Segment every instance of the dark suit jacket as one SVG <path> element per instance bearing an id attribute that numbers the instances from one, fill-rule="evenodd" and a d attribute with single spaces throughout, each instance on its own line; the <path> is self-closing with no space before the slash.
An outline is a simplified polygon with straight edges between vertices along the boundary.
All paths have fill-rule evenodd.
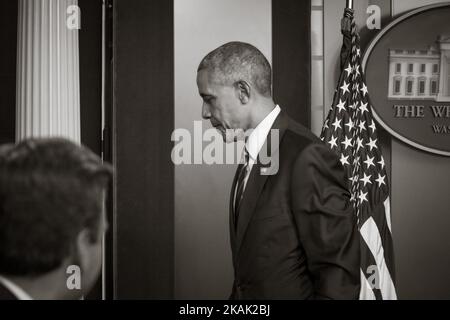
<path id="1" fill-rule="evenodd" d="M 0 283 L 0 301 L 7 300 L 17 300 L 16 296 L 9 291 L 9 290 Z"/>
<path id="2" fill-rule="evenodd" d="M 282 110 L 271 129 L 279 129 L 279 144 L 271 143 L 272 139 L 270 133 L 262 150 L 268 145 L 272 160 L 270 167 L 278 167 L 278 172 L 274 175 L 259 161 L 253 165 L 240 205 L 236 228 L 230 201 L 230 236 L 235 276 L 231 299 L 355 299 L 359 298 L 360 280 L 359 264 L 360 260 L 359 241 L 355 215 L 353 211 L 348 190 L 348 180 L 338 157 L 323 143 L 308 130 L 294 121 Z M 232 188 L 234 190 L 237 178 L 235 177 Z M 266 171 L 267 176 L 261 174 L 261 169 Z"/>

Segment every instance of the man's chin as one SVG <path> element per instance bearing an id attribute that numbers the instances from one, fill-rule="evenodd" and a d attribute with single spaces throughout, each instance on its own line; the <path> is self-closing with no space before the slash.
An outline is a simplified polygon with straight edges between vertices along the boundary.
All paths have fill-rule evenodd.
<path id="1" fill-rule="evenodd" d="M 225 143 L 232 143 L 236 142 L 236 137 L 233 131 L 234 130 L 223 130 L 225 131 L 221 131 L 223 139 Z"/>
<path id="2" fill-rule="evenodd" d="M 230 129 L 226 130 L 222 127 L 215 127 L 220 133 L 222 136 L 224 143 L 234 143 L 244 139 L 240 131 Z"/>
<path id="3" fill-rule="evenodd" d="M 234 137 L 233 137 L 225 132 L 221 132 L 222 138 L 223 138 L 223 142 L 229 144 L 227 143 L 231 143 L 235 142 Z"/>
<path id="4" fill-rule="evenodd" d="M 214 127 L 221 135 L 224 143 L 229 143 L 228 139 L 228 135 L 227 130 L 226 131 L 223 127 L 219 126 L 214 126 Z"/>

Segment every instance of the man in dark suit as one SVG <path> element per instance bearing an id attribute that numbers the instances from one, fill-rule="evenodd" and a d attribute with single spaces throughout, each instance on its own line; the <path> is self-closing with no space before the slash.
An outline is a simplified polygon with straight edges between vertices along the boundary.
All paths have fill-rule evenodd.
<path id="1" fill-rule="evenodd" d="M 98 276 L 101 267 L 102 255 L 102 236 L 107 227 L 103 203 L 106 189 L 112 175 L 112 169 L 91 151 L 66 139 L 27 139 L 15 145 L 0 146 L 0 300 L 28 300 L 79 299 L 88 292 Z"/>
<path id="2" fill-rule="evenodd" d="M 202 113 L 203 119 L 209 119 L 214 127 L 221 132 L 225 142 L 235 142 L 244 137 L 245 143 L 242 162 L 238 167 L 232 187 L 230 199 L 230 235 L 235 277 L 231 299 L 358 299 L 360 286 L 359 255 L 359 236 L 348 189 L 348 181 L 341 163 L 333 152 L 307 129 L 293 120 L 273 101 L 271 93 L 271 67 L 264 55 L 252 45 L 239 42 L 230 42 L 214 50 L 203 59 L 198 68 L 197 81 L 199 93 L 203 99 Z"/>

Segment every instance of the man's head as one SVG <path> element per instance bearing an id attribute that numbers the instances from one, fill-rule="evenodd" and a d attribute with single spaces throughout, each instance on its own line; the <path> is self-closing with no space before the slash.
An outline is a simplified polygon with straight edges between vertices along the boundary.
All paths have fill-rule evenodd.
<path id="1" fill-rule="evenodd" d="M 272 73 L 270 64 L 262 53 L 252 45 L 240 42 L 231 42 L 223 45 L 209 53 L 201 62 L 197 71 L 197 83 L 200 94 L 203 100 L 202 111 L 202 118 L 210 120 L 212 125 L 222 133 L 225 141 L 230 142 L 237 139 L 231 130 L 251 130 L 254 107 L 265 101 L 272 101 Z"/>
<path id="2" fill-rule="evenodd" d="M 50 290 L 59 299 L 76 298 L 88 291 L 98 276 L 101 264 L 101 239 L 106 227 L 103 205 L 104 195 L 113 170 L 88 149 L 63 139 L 29 139 L 18 144 L 0 147 L 0 275 L 24 283 L 32 285 L 42 284 L 41 291 Z M 64 279 L 70 276 L 66 274 L 67 266 L 76 265 L 81 269 L 81 290 L 69 290 Z M 44 279 L 51 279 L 50 283 L 44 284 Z"/>

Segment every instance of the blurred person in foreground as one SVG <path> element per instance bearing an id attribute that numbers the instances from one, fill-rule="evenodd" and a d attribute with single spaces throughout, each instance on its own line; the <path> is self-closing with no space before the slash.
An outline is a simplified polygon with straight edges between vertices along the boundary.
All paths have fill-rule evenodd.
<path id="1" fill-rule="evenodd" d="M 101 267 L 102 247 L 102 236 L 107 227 L 104 210 L 104 197 L 109 182 L 112 177 L 112 168 L 87 148 L 60 138 L 28 139 L 17 144 L 0 146 L 0 300 L 28 300 L 79 299 L 88 292 L 97 279 Z M 81 274 L 78 284 L 76 277 Z M 81 271 L 77 276 L 76 270 Z"/>

